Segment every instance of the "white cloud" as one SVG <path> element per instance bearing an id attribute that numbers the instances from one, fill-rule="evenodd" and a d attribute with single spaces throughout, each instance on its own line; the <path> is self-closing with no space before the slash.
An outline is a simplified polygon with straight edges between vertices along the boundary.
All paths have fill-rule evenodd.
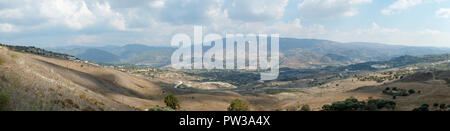
<path id="1" fill-rule="evenodd" d="M 149 2 L 149 5 L 154 8 L 163 8 L 165 5 L 165 0 L 157 0 Z"/>
<path id="2" fill-rule="evenodd" d="M 2 18 L 13 19 L 18 19 L 23 18 L 23 14 L 21 10 L 16 8 L 17 9 L 10 9 L 0 10 L 0 16 L 4 17 Z"/>
<path id="3" fill-rule="evenodd" d="M 94 3 L 88 3 L 84 1 L 66 0 L 46 0 L 41 4 L 40 11 L 43 16 L 48 18 L 50 22 L 57 25 L 61 24 L 65 25 L 71 29 L 76 30 L 80 30 L 93 25 L 102 26 L 106 28 L 110 27 L 110 28 L 123 31 L 127 30 L 126 21 L 122 15 L 122 14 L 113 10 L 108 2 L 101 3 L 97 1 Z"/>
<path id="4" fill-rule="evenodd" d="M 382 14 L 387 15 L 391 15 L 399 13 L 404 10 L 408 10 L 406 9 L 425 3 L 439 3 L 444 2 L 449 0 L 397 0 L 397 1 L 393 3 L 387 7 L 382 10 L 381 11 Z"/>
<path id="5" fill-rule="evenodd" d="M 298 7 L 300 11 L 300 15 L 301 13 L 304 18 L 320 18 L 341 17 L 348 17 L 353 16 L 358 14 L 359 12 L 357 6 L 366 3 L 370 3 L 373 1 L 371 0 L 305 0 L 299 4 Z"/>
<path id="6" fill-rule="evenodd" d="M 234 0 L 231 2 L 227 3 L 227 5 L 225 8 L 226 12 L 227 10 L 228 16 L 232 19 L 246 21 L 271 21 L 280 19 L 284 14 L 285 8 L 287 6 L 288 0 Z"/>
<path id="7" fill-rule="evenodd" d="M 410 7 L 415 6 L 422 3 L 424 1 L 420 0 L 397 0 L 397 1 L 390 5 L 386 8 L 381 11 L 382 14 L 387 15 L 391 15 L 396 13 L 402 10 L 404 10 Z"/>
<path id="8" fill-rule="evenodd" d="M 13 32 L 17 32 L 18 31 L 16 27 L 16 26 L 13 25 L 8 23 L 0 23 L 0 32 L 10 33 Z"/>
<path id="9" fill-rule="evenodd" d="M 97 19 L 103 20 L 103 22 L 101 23 L 107 22 L 105 23 L 109 22 L 109 23 L 113 28 L 124 31 L 127 30 L 126 23 L 125 19 L 123 18 L 122 14 L 119 13 L 112 10 L 110 5 L 108 5 L 110 4 L 106 2 L 102 4 L 100 3 L 96 3 L 94 7 L 94 9 L 95 15 Z"/>
<path id="10" fill-rule="evenodd" d="M 450 18 L 450 8 L 441 8 L 437 11 L 436 11 L 435 15 L 439 18 Z"/>
<path id="11" fill-rule="evenodd" d="M 42 14 L 50 19 L 50 21 L 56 24 L 60 24 L 61 23 L 67 25 L 69 28 L 77 30 L 81 29 L 85 27 L 94 23 L 96 17 L 95 16 L 88 8 L 85 2 L 84 1 L 80 1 L 58 0 L 45 0 L 41 5 L 40 10 Z"/>

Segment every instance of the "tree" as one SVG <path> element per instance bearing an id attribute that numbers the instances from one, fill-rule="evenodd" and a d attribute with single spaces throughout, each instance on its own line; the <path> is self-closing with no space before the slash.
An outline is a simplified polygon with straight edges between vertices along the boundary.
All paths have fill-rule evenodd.
<path id="1" fill-rule="evenodd" d="M 230 111 L 249 111 L 249 107 L 248 107 L 247 103 L 245 103 L 239 99 L 234 99 L 236 100 L 233 100 L 227 110 Z"/>
<path id="2" fill-rule="evenodd" d="M 180 107 L 179 103 L 179 99 L 174 95 L 173 94 L 169 94 L 169 95 L 165 97 L 164 101 L 167 107 L 169 107 L 175 110 L 178 110 Z"/>
<path id="3" fill-rule="evenodd" d="M 310 106 L 307 104 L 306 104 L 302 106 L 300 110 L 303 111 L 311 111 Z"/>
<path id="4" fill-rule="evenodd" d="M 414 94 L 416 91 L 413 89 L 409 89 L 411 90 L 408 90 L 409 95 L 410 94 Z"/>
<path id="5" fill-rule="evenodd" d="M 433 106 L 435 108 L 437 108 L 439 105 L 439 103 L 434 103 Z"/>

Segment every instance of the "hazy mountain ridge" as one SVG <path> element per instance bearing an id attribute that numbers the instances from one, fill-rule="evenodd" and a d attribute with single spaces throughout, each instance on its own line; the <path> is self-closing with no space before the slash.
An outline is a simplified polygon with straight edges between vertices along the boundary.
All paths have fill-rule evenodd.
<path id="1" fill-rule="evenodd" d="M 328 40 L 308 39 L 280 38 L 280 59 L 281 67 L 298 68 L 319 68 L 329 66 L 343 66 L 371 61 L 381 61 L 405 55 L 417 56 L 424 55 L 450 53 L 450 48 L 419 47 L 392 45 L 373 43 L 356 42 L 350 43 L 342 43 Z M 91 61 L 102 62 L 112 64 L 132 64 L 145 65 L 157 67 L 165 66 L 170 64 L 170 59 L 172 52 L 177 48 L 169 47 L 160 47 L 137 44 L 131 44 L 123 46 L 114 46 L 74 48 L 67 47 L 50 49 L 51 50 L 66 53 L 84 59 Z M 97 49 L 111 53 L 108 55 L 107 53 L 99 51 L 102 57 L 108 58 L 108 60 L 98 60 L 97 56 L 94 53 L 84 54 L 89 49 Z M 118 59 L 109 59 L 113 57 L 118 57 Z M 204 50 L 208 49 L 206 46 Z"/>

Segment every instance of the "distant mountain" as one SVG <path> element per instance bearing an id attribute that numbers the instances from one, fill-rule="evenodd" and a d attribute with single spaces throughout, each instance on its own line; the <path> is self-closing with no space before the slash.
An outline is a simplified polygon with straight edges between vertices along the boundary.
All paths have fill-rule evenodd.
<path id="1" fill-rule="evenodd" d="M 48 49 L 57 52 L 62 52 L 73 55 L 79 58 L 86 59 L 84 60 L 92 61 L 105 64 L 134 64 L 152 66 L 157 67 L 164 66 L 170 64 L 170 59 L 171 55 L 175 48 L 167 47 L 156 47 L 137 44 L 129 44 L 131 45 L 119 46 L 114 46 L 92 47 L 83 47 L 77 46 L 76 48 L 64 47 L 58 48 L 54 48 Z"/>
<path id="2" fill-rule="evenodd" d="M 354 71 L 361 70 L 376 71 L 374 70 L 393 68 L 408 66 L 417 64 L 422 63 L 432 63 L 437 62 L 444 61 L 448 60 L 448 55 L 446 54 L 442 54 L 440 55 L 435 55 L 415 56 L 411 56 L 407 55 L 394 58 L 384 61 L 374 61 L 355 64 L 354 64 L 347 66 L 337 67 L 341 71 L 346 70 L 350 70 Z"/>
<path id="3" fill-rule="evenodd" d="M 98 49 L 87 49 L 83 52 L 77 55 L 75 55 L 79 58 L 91 61 L 93 61 L 101 63 L 113 63 L 119 61 L 119 56 L 113 54 L 109 52 Z"/>
<path id="4" fill-rule="evenodd" d="M 379 61 L 388 60 L 395 57 L 406 55 L 417 56 L 433 54 L 442 54 L 450 52 L 450 49 L 446 48 L 424 47 L 401 46 L 397 45 L 392 45 L 373 43 L 353 42 L 355 43 L 343 43 L 325 40 L 309 39 L 303 39 L 281 38 L 280 41 L 280 51 L 283 55 L 283 60 L 281 63 L 281 67 L 301 68 L 306 67 L 315 68 L 327 66 L 340 65 L 346 65 L 354 63 L 359 63 L 371 61 Z M 325 57 L 330 57 L 330 55 L 334 55 L 334 60 Z"/>
<path id="5" fill-rule="evenodd" d="M 356 42 L 350 43 L 342 43 L 328 40 L 308 39 L 280 38 L 280 59 L 281 67 L 298 68 L 320 68 L 330 66 L 343 66 L 371 61 L 382 61 L 405 55 L 417 56 L 433 54 L 440 54 L 449 53 L 450 49 L 446 48 L 424 47 L 417 47 L 392 45 L 373 43 Z M 138 44 L 130 44 L 123 46 L 86 47 L 78 47 L 72 48 L 68 47 L 52 49 L 51 50 L 65 53 L 91 61 L 99 61 L 114 64 L 131 64 L 146 65 L 158 67 L 165 66 L 170 64 L 170 59 L 172 52 L 177 48 L 167 47 L 161 47 L 149 46 Z M 88 55 L 84 54 L 88 49 L 95 49 L 104 51 L 100 56 L 105 57 L 106 60 L 99 59 L 95 54 L 95 52 L 88 52 Z M 117 59 L 111 58 L 114 54 Z M 104 52 L 110 52 L 109 56 Z"/>

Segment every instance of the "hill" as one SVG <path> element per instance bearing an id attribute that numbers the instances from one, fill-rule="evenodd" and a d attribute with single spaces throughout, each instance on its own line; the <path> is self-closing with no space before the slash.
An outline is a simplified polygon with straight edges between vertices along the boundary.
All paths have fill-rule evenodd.
<path id="1" fill-rule="evenodd" d="M 445 48 L 423 47 L 416 47 L 392 45 L 373 43 L 364 43 L 360 42 L 348 43 L 342 43 L 333 41 L 312 39 L 304 39 L 280 38 L 280 59 L 281 67 L 284 67 L 300 69 L 315 69 L 330 66 L 341 66 L 372 61 L 384 61 L 393 58 L 405 55 L 416 56 L 449 53 L 450 49 Z M 146 65 L 156 67 L 162 67 L 170 64 L 170 57 L 172 53 L 176 48 L 168 47 L 159 47 L 136 44 L 129 44 L 131 45 L 119 46 L 89 47 L 65 47 L 49 49 L 58 52 L 62 52 L 91 61 L 104 62 L 111 64 L 129 64 Z M 95 53 L 92 55 L 81 55 L 89 49 L 93 49 L 102 50 L 110 53 L 116 55 L 119 59 L 110 59 L 111 55 L 104 60 L 97 59 Z M 98 52 L 104 54 L 104 52 Z"/>
<path id="2" fill-rule="evenodd" d="M 10 110 L 105 110 L 142 110 L 160 103 L 160 101 L 148 99 L 151 96 L 155 98 L 162 97 L 161 88 L 141 77 L 131 75 L 118 71 L 74 60 L 57 59 L 44 54 L 40 54 L 16 52 L 4 46 L 0 46 L 0 92 L 8 95 L 10 104 L 6 107 Z M 25 49 L 30 47 L 21 47 Z"/>

